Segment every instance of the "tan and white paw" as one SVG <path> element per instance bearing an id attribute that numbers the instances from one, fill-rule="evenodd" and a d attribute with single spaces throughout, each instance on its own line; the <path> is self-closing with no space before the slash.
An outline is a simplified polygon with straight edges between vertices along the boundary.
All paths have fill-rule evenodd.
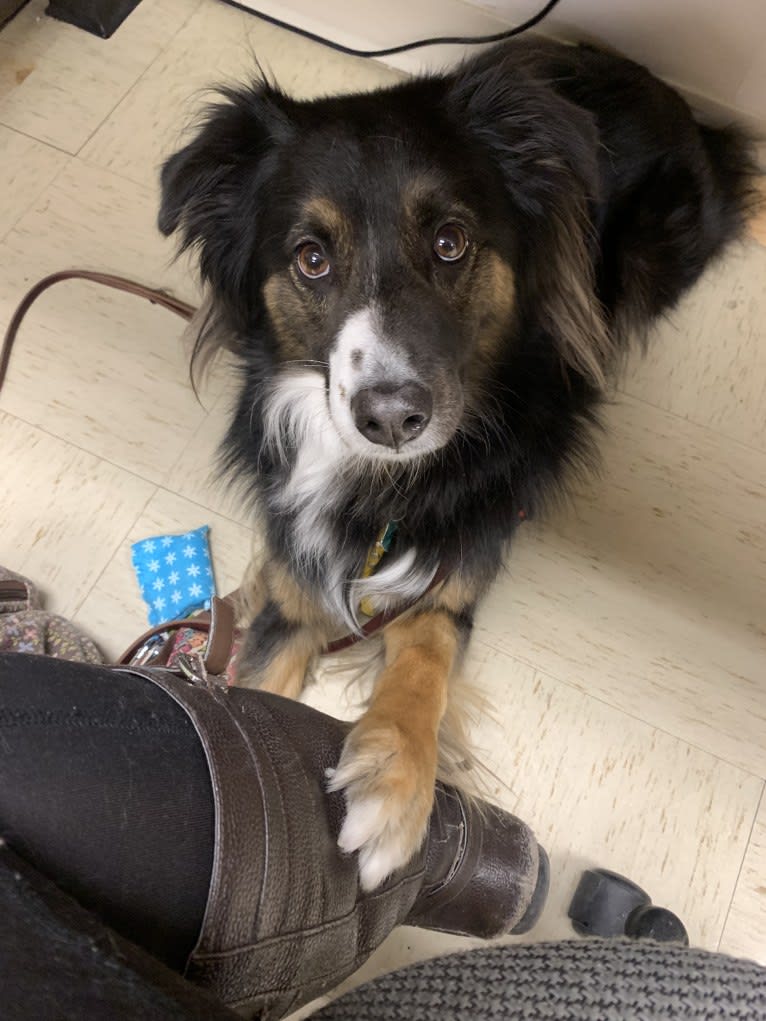
<path id="1" fill-rule="evenodd" d="M 352 731 L 347 739 L 337 768 L 329 773 L 329 790 L 345 792 L 347 812 L 338 840 L 339 849 L 347 853 L 359 852 L 360 884 L 365 891 L 373 890 L 394 872 L 407 864 L 419 849 L 425 836 L 434 796 L 435 770 L 435 750 L 421 745 L 394 724 L 367 725 L 363 719 Z"/>

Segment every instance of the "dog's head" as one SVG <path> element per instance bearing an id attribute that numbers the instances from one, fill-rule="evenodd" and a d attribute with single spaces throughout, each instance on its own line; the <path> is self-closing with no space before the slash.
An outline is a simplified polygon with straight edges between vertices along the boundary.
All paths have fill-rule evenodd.
<path id="1" fill-rule="evenodd" d="M 548 89 L 516 72 L 505 59 L 440 78 L 417 79 L 385 91 L 298 103 L 262 81 L 249 88 L 224 90 L 224 102 L 212 107 L 191 143 L 168 160 L 163 169 L 160 227 L 167 235 L 179 229 L 183 246 L 198 247 L 202 275 L 243 356 L 273 374 L 308 367 L 322 374 L 332 426 L 349 452 L 371 460 L 410 460 L 448 444 L 502 367 L 512 362 L 522 331 L 539 330 L 569 370 L 600 385 L 608 338 L 593 291 L 592 255 L 588 247 L 588 203 L 596 188 L 595 135 L 589 117 Z"/>

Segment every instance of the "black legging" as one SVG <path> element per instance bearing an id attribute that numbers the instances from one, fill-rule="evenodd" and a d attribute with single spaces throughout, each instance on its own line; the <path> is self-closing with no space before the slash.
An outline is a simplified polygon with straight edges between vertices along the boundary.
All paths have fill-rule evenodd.
<path id="1" fill-rule="evenodd" d="M 42 657 L 4 653 L 0 655 L 0 835 L 10 847 L 122 935 L 140 945 L 174 969 L 182 968 L 197 939 L 204 913 L 213 858 L 214 810 L 210 779 L 201 743 L 186 713 L 158 687 L 138 676 Z"/>

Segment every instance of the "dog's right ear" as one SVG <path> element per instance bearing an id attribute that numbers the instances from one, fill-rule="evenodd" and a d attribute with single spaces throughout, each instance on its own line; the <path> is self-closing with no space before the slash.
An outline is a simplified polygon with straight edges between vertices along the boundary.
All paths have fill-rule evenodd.
<path id="1" fill-rule="evenodd" d="M 259 82 L 250 87 L 220 89 L 223 100 L 208 107 L 191 142 L 165 162 L 161 174 L 161 203 L 158 219 L 159 228 L 165 236 L 179 232 L 181 249 L 198 248 L 201 275 L 221 297 L 235 301 L 242 297 L 241 290 L 247 280 L 255 251 L 258 213 L 262 190 L 273 164 L 275 150 L 292 136 L 293 130 L 289 115 L 290 100 L 272 86 Z"/>

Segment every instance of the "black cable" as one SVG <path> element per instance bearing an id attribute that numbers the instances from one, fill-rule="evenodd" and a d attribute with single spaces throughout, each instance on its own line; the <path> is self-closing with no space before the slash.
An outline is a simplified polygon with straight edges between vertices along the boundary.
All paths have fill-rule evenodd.
<path id="1" fill-rule="evenodd" d="M 341 44 L 257 10 L 236 0 L 225 0 L 231 5 L 246 11 L 267 22 L 348 55 L 369 58 L 375 58 L 392 55 L 418 48 L 435 45 L 468 45 L 498 42 L 520 34 L 536 26 L 556 7 L 560 0 L 550 0 L 534 15 L 521 24 L 511 29 L 485 36 L 469 37 L 439 37 L 420 40 L 378 50 L 359 50 Z"/>

